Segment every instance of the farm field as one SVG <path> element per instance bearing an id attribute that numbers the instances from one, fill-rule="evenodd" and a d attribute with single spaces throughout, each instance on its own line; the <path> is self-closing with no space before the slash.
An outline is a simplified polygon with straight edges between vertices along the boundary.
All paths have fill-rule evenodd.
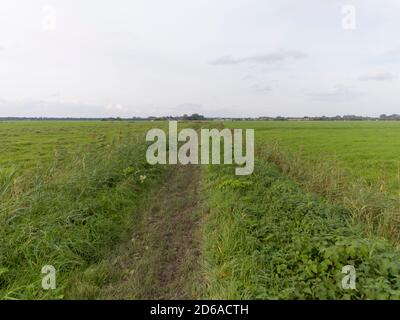
<path id="1" fill-rule="evenodd" d="M 224 126 L 235 128 L 254 128 L 256 137 L 259 142 L 276 142 L 283 148 L 296 152 L 301 152 L 301 157 L 314 161 L 318 161 L 328 158 L 336 158 L 354 179 L 363 178 L 370 184 L 379 184 L 385 190 L 398 195 L 400 186 L 399 174 L 400 166 L 400 123 L 395 121 L 311 121 L 238 121 L 234 122 L 226 122 Z"/>
<path id="2" fill-rule="evenodd" d="M 302 184 L 309 176 L 302 171 L 300 177 L 289 174 L 266 153 L 256 152 L 254 173 L 247 176 L 235 176 L 233 166 L 209 165 L 150 165 L 146 163 L 144 133 L 152 127 L 167 128 L 168 122 L 64 122 L 52 121 L 34 122 L 1 122 L 2 143 L 0 183 L 0 299 L 202 299 L 398 299 L 400 295 L 400 254 L 397 249 L 398 215 L 381 211 L 389 206 L 384 198 L 369 197 L 367 205 L 358 193 L 347 195 L 348 189 L 340 189 L 340 195 L 352 200 L 351 204 L 309 189 Z M 269 143 L 279 140 L 280 147 L 294 153 L 301 148 L 300 158 L 316 162 L 336 154 L 340 165 L 352 170 L 346 177 L 346 183 L 361 175 L 373 185 L 386 181 L 390 195 L 395 188 L 394 172 L 397 152 L 396 135 L 400 135 L 400 127 L 394 122 L 359 123 L 313 122 L 226 122 L 222 124 L 229 128 L 255 128 L 256 146 L 264 144 L 267 152 Z M 358 275 L 357 290 L 349 291 L 341 287 L 343 265 L 355 265 Z M 57 287 L 53 290 L 43 290 L 41 267 L 51 264 L 57 271 Z M 182 122 L 178 126 L 198 129 L 204 127 L 222 127 L 220 122 Z"/>
<path id="3" fill-rule="evenodd" d="M 301 156 L 312 161 L 335 157 L 348 172 L 354 177 L 361 177 L 371 184 L 385 183 L 385 190 L 398 193 L 400 185 L 399 177 L 400 163 L 400 123 L 391 121 L 379 122 L 374 121 L 368 122 L 332 122 L 317 121 L 309 122 L 281 121 L 228 121 L 223 124 L 228 128 L 254 128 L 256 137 L 261 142 L 277 142 L 281 147 L 290 149 L 295 152 L 301 152 Z M 150 127 L 160 127 L 161 123 L 114 121 L 18 121 L 14 122 L 0 122 L 0 167 L 17 167 L 24 169 L 51 162 L 57 153 L 68 152 L 93 144 L 100 144 L 130 134 L 143 133 Z"/>
<path id="4" fill-rule="evenodd" d="M 131 135 L 138 133 L 143 133 L 145 129 L 151 126 L 149 122 L 107 121 L 0 121 L 0 167 L 12 167 L 19 168 L 19 171 L 50 163 L 59 153 L 69 153 L 89 145 L 107 143 L 122 136 Z"/>

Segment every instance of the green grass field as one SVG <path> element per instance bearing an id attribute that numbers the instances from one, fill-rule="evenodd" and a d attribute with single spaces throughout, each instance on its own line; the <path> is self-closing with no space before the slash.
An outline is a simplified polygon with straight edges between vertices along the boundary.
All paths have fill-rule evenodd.
<path id="1" fill-rule="evenodd" d="M 304 158 L 317 161 L 326 157 L 335 157 L 340 161 L 343 168 L 347 168 L 354 177 L 364 177 L 370 184 L 377 183 L 384 184 L 385 188 L 393 192 L 398 192 L 400 185 L 399 179 L 400 161 L 400 123 L 396 122 L 311 122 L 277 121 L 240 121 L 224 123 L 226 127 L 237 128 L 255 128 L 257 141 L 276 141 L 283 147 L 302 152 Z M 152 126 L 161 125 L 147 122 L 121 122 L 81 121 L 77 122 L 59 121 L 19 121 L 15 122 L 0 122 L 0 166 L 7 167 L 14 166 L 22 168 L 30 168 L 42 164 L 51 162 L 57 152 L 68 152 L 92 144 L 111 140 L 127 134 L 139 133 Z"/>
<path id="2" fill-rule="evenodd" d="M 400 155 L 400 122 L 224 122 L 224 126 L 230 128 L 254 128 L 256 133 L 256 158 L 254 174 L 242 177 L 235 176 L 233 167 L 220 165 L 198 166 L 151 166 L 146 161 L 145 131 L 155 127 L 167 128 L 167 122 L 89 121 L 78 122 L 58 121 L 23 121 L 19 122 L 0 122 L 0 239 L 0 298 L 7 299 L 185 298 L 254 299 L 398 299 L 400 295 L 399 259 L 400 221 L 397 198 L 392 196 L 398 191 L 398 159 Z M 358 273 L 357 291 L 347 291 L 340 287 L 343 265 L 354 265 Z M 41 267 L 52 264 L 57 270 L 57 289 L 43 291 Z M 222 123 L 206 122 L 185 122 L 180 127 L 222 127 Z"/>
<path id="3" fill-rule="evenodd" d="M 50 163 L 56 157 L 57 153 L 69 153 L 80 148 L 99 143 L 106 143 L 123 136 L 130 134 L 142 133 L 151 125 L 149 122 L 105 121 L 0 121 L 0 167 L 17 167 L 20 169 L 26 169 Z"/>
<path id="4" fill-rule="evenodd" d="M 400 123 L 389 121 L 385 122 L 377 121 L 350 122 L 318 121 L 303 122 L 297 121 L 248 121 L 244 122 L 225 122 L 226 127 L 239 128 L 254 128 L 257 141 L 276 141 L 283 147 L 294 151 L 301 152 L 304 158 L 316 161 L 326 158 L 336 157 L 340 162 L 342 167 L 347 169 L 353 178 L 363 177 L 369 184 L 380 184 L 388 191 L 398 194 L 400 186 L 399 174 L 400 166 Z"/>

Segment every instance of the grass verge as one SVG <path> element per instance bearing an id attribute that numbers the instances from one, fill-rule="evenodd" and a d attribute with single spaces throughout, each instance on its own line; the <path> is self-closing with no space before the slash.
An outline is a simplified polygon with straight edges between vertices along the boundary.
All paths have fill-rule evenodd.
<path id="1" fill-rule="evenodd" d="M 261 159 L 265 159 L 275 164 L 281 169 L 283 173 L 297 182 L 305 191 L 317 193 L 330 200 L 341 204 L 350 210 L 354 222 L 359 224 L 367 236 L 376 236 L 390 239 L 396 246 L 400 246 L 400 198 L 385 190 L 384 183 L 378 185 L 374 184 L 369 184 L 361 178 L 357 179 L 351 178 L 349 172 L 342 168 L 335 157 L 327 157 L 322 158 L 318 161 L 305 160 L 301 152 L 294 152 L 284 149 L 276 143 L 272 143 L 258 146 L 257 154 Z"/>
<path id="2" fill-rule="evenodd" d="M 28 174 L 16 177 L 9 171 L 0 171 L 0 237 L 2 241 L 0 249 L 0 297 L 4 299 L 45 299 L 64 298 L 70 289 L 77 290 L 74 280 L 79 273 L 90 272 L 90 266 L 100 261 L 109 250 L 125 236 L 130 226 L 131 217 L 136 207 L 142 202 L 143 194 L 157 181 L 163 177 L 162 168 L 148 165 L 144 156 L 147 146 L 134 137 L 119 139 L 110 144 L 96 145 L 91 149 L 81 152 L 61 163 L 56 163 L 46 173 Z M 57 272 L 57 290 L 43 290 L 41 285 L 42 277 L 41 270 L 44 265 L 53 265 Z"/>
<path id="3" fill-rule="evenodd" d="M 257 160 L 254 174 L 244 177 L 235 177 L 233 169 L 225 166 L 209 166 L 205 188 L 209 210 L 203 228 L 203 276 L 205 280 L 201 297 L 215 299 L 362 299 L 400 299 L 399 254 L 385 239 L 365 238 L 362 231 L 353 225 L 349 210 L 338 204 L 333 204 L 326 199 L 313 193 L 304 192 L 296 183 L 284 176 L 276 166 L 264 160 Z M 344 276 L 341 269 L 347 265 L 353 265 L 356 270 L 356 290 L 346 290 L 341 287 L 341 282 Z"/>

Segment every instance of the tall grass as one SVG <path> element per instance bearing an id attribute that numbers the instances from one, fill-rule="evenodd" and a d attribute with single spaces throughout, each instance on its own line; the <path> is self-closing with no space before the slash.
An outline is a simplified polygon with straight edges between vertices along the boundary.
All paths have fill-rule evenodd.
<path id="1" fill-rule="evenodd" d="M 361 177 L 355 179 L 348 170 L 344 169 L 335 157 L 322 157 L 317 161 L 308 160 L 301 152 L 290 151 L 282 147 L 276 142 L 273 143 L 267 143 L 258 146 L 257 155 L 258 156 L 275 164 L 281 169 L 284 174 L 293 179 L 306 191 L 319 194 L 332 201 L 340 203 L 350 210 L 353 220 L 362 226 L 367 235 L 374 235 L 390 239 L 395 245 L 400 246 L 400 200 L 390 193 L 385 191 L 384 184 L 372 184 L 368 183 Z"/>
<path id="2" fill-rule="evenodd" d="M 0 297 L 4 299 L 48 298 L 63 298 L 72 285 L 71 280 L 97 262 L 101 260 L 106 252 L 125 235 L 134 217 L 134 211 L 141 202 L 146 190 L 163 176 L 161 167 L 149 166 L 145 159 L 146 145 L 134 137 L 118 138 L 110 143 L 97 143 L 86 149 L 65 158 L 61 155 L 46 171 L 40 170 L 16 176 L 12 170 L 0 170 Z M 57 272 L 57 290 L 43 290 L 41 286 L 42 275 L 41 268 L 45 265 L 53 265 Z"/>
<path id="3" fill-rule="evenodd" d="M 286 176 L 273 164 L 259 157 L 256 161 L 254 173 L 249 176 L 235 177 L 233 168 L 225 166 L 212 166 L 206 173 L 207 178 L 204 189 L 209 210 L 203 226 L 203 291 L 202 298 L 221 299 L 399 299 L 400 295 L 399 261 L 400 255 L 388 241 L 374 237 L 366 237 L 358 226 L 353 224 L 349 210 L 341 204 L 334 203 L 315 193 L 308 193 Z M 356 290 L 346 290 L 340 285 L 343 278 L 342 268 L 347 265 L 353 265 L 356 270 Z M 339 188 L 332 180 L 330 193 Z M 306 177 L 308 173 L 303 173 L 302 177 Z"/>

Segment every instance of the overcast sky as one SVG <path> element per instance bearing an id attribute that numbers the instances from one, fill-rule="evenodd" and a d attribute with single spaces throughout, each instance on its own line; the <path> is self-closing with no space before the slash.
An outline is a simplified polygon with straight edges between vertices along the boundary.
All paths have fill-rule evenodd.
<path id="1" fill-rule="evenodd" d="M 400 0 L 344 0 L 212 0 L 87 0 L 83 1 L 59 0 L 2 0 L 0 4 L 0 116 L 65 116 L 82 117 L 172 115 L 197 112 L 209 116 L 290 116 L 352 114 L 365 115 L 400 113 Z M 356 11 L 354 24 L 344 5 L 353 5 Z"/>

